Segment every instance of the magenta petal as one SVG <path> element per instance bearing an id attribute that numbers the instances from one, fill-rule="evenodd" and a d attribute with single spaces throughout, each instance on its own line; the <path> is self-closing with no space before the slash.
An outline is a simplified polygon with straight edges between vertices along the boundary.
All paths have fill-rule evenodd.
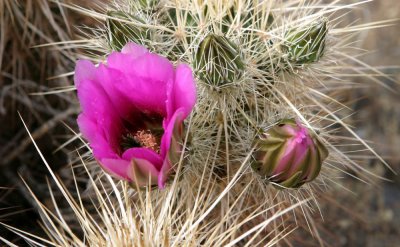
<path id="1" fill-rule="evenodd" d="M 80 84 L 83 80 L 94 80 L 96 75 L 95 72 L 96 72 L 96 68 L 90 61 L 86 60 L 78 60 L 75 67 L 74 80 L 75 86 L 78 88 Z"/>
<path id="2" fill-rule="evenodd" d="M 185 118 L 189 115 L 193 108 L 195 104 L 196 100 L 196 87 L 191 68 L 185 64 L 180 64 L 176 70 L 175 83 L 168 88 L 168 98 L 167 107 L 169 116 L 171 116 L 176 110 L 181 109 L 184 111 L 182 117 Z"/>
<path id="3" fill-rule="evenodd" d="M 163 168 L 160 172 L 158 176 L 158 186 L 160 189 L 164 189 L 165 187 L 166 182 L 168 177 L 168 172 L 171 167 L 168 160 L 164 160 Z"/>
<path id="4" fill-rule="evenodd" d="M 94 80 L 82 80 L 77 88 L 78 92 L 78 99 L 79 99 L 82 111 L 89 117 L 93 119 L 102 119 L 108 116 L 111 111 L 111 117 L 116 118 L 115 110 L 108 96 L 104 90 L 103 86 L 98 82 Z"/>
<path id="5" fill-rule="evenodd" d="M 182 117 L 183 111 L 184 110 L 180 109 L 172 116 L 171 120 L 166 127 L 161 142 L 161 157 L 164 157 L 164 161 L 161 168 L 158 180 L 158 184 L 160 188 L 164 188 L 168 175 L 171 169 L 173 164 L 171 164 L 171 162 L 169 158 L 170 154 L 170 152 L 175 152 L 180 153 L 181 150 L 171 150 L 172 139 L 175 138 L 180 138 L 180 136 L 175 136 L 174 138 L 174 134 L 182 134 L 180 133 L 174 133 L 174 130 L 177 130 L 177 126 L 182 123 Z"/>
<path id="6" fill-rule="evenodd" d="M 83 80 L 80 84 L 78 88 L 78 97 L 81 104 L 82 111 L 85 115 L 88 118 L 95 122 L 99 128 L 99 134 L 104 135 L 107 140 L 114 146 L 117 145 L 120 136 L 122 132 L 122 123 L 120 118 L 108 96 L 105 92 L 101 85 L 95 81 Z"/>
<path id="7" fill-rule="evenodd" d="M 122 159 L 100 159 L 99 162 L 105 171 L 114 176 L 120 179 L 129 180 L 131 180 L 130 174 L 131 164 L 130 162 Z"/>
<path id="8" fill-rule="evenodd" d="M 108 67 L 119 71 L 125 76 L 125 80 L 116 80 L 113 85 L 128 99 L 132 105 L 144 112 L 156 113 L 162 115 L 166 115 L 167 86 L 174 78 L 174 72 L 173 65 L 165 58 L 155 54 L 146 53 L 138 58 L 130 53 L 126 54 L 115 52 L 108 57 L 107 61 Z M 131 48 L 135 51 L 141 48 Z"/>
<path id="9" fill-rule="evenodd" d="M 123 94 L 118 88 L 123 85 L 127 83 L 128 80 L 125 77 L 120 71 L 111 68 L 107 68 L 104 64 L 100 64 L 98 68 L 97 74 L 100 81 L 101 77 L 102 86 L 104 89 L 114 107 L 121 117 L 126 120 L 129 121 L 135 118 L 140 111 L 136 107 L 125 94 L 125 91 Z"/>
<path id="10" fill-rule="evenodd" d="M 159 171 L 154 167 L 152 163 L 145 159 L 139 159 L 133 158 L 130 163 L 131 163 L 129 174 L 131 181 L 135 181 L 139 186 L 149 185 L 149 178 L 150 180 L 150 184 L 157 184 L 159 173 Z"/>
<path id="11" fill-rule="evenodd" d="M 78 115 L 77 121 L 81 134 L 90 142 L 91 142 L 96 139 L 96 136 L 100 133 L 99 128 L 96 122 L 92 119 L 88 118 L 88 117 L 86 114 L 82 113 Z"/>
<path id="12" fill-rule="evenodd" d="M 308 152 L 308 151 L 311 147 L 308 145 L 307 140 L 303 140 L 303 142 L 297 144 L 295 152 L 294 157 L 293 163 L 291 167 L 290 172 L 296 171 L 298 168 L 303 162 Z"/>
<path id="13" fill-rule="evenodd" d="M 118 52 L 112 52 L 107 58 L 107 64 L 106 62 L 107 67 L 121 71 L 123 74 L 127 74 L 124 72 L 129 69 L 129 65 L 132 65 L 137 58 L 138 57 L 131 54 L 126 54 Z"/>
<path id="14" fill-rule="evenodd" d="M 167 85 L 174 84 L 174 69 L 172 63 L 165 58 L 156 54 L 145 52 L 145 48 L 141 48 L 135 44 L 129 44 L 126 48 L 127 53 L 122 53 L 114 52 L 108 56 L 107 63 L 108 67 L 119 71 L 125 75 L 126 80 L 120 82 L 116 81 L 115 85 L 119 90 L 123 94 L 138 108 L 145 112 L 151 112 L 166 115 L 167 111 L 166 103 L 167 99 Z M 131 53 L 143 54 L 141 56 L 137 56 Z"/>
<path id="15" fill-rule="evenodd" d="M 151 53 L 147 53 L 139 58 L 135 61 L 136 63 L 132 66 L 130 71 L 141 77 L 151 80 L 163 82 L 165 85 L 169 80 L 173 80 L 174 72 L 173 64 L 169 60 L 164 57 Z"/>
<path id="16" fill-rule="evenodd" d="M 108 67 L 116 69 L 120 71 L 128 76 L 133 75 L 146 79 L 146 80 L 159 81 L 165 85 L 169 80 L 173 79 L 174 73 L 174 69 L 172 63 L 167 59 L 163 57 L 156 54 L 150 53 L 145 53 L 141 56 L 136 56 L 130 53 L 127 54 L 123 53 L 114 52 L 107 57 L 107 63 Z"/>
<path id="17" fill-rule="evenodd" d="M 281 174 L 288 170 L 292 164 L 290 163 L 294 161 L 293 158 L 294 154 L 295 156 L 296 148 L 296 141 L 289 139 L 285 145 L 285 151 L 275 169 L 274 174 Z"/>
<path id="18" fill-rule="evenodd" d="M 134 56 L 136 58 L 141 56 L 147 53 L 149 53 L 148 52 L 147 48 L 141 45 L 135 44 L 137 43 L 129 42 L 122 48 L 121 52 L 125 54 L 130 54 Z"/>
<path id="19" fill-rule="evenodd" d="M 160 189 L 166 188 L 165 187 L 165 185 L 168 178 L 168 176 L 170 173 L 173 165 L 168 157 L 169 156 L 165 157 L 163 164 L 158 176 L 158 185 Z"/>
<path id="20" fill-rule="evenodd" d="M 98 126 L 93 120 L 89 119 L 86 115 L 82 113 L 79 116 L 77 120 L 80 131 L 84 137 L 88 140 L 90 145 L 93 150 L 94 157 L 97 159 L 110 158 L 118 158 L 117 154 L 114 147 L 112 146 L 112 142 L 109 142 L 104 134 L 104 132 L 101 127 Z"/>
<path id="21" fill-rule="evenodd" d="M 182 122 L 182 117 L 183 111 L 181 110 L 179 110 L 175 112 L 168 124 L 165 128 L 164 133 L 162 137 L 161 144 L 161 152 L 160 150 L 161 157 L 165 157 L 167 154 L 169 150 L 171 144 L 171 140 L 173 136 L 174 132 L 174 128 L 176 124 L 179 124 L 179 122 Z"/>
<path id="22" fill-rule="evenodd" d="M 160 170 L 162 165 L 163 161 L 159 154 L 158 154 L 152 150 L 145 148 L 131 148 L 127 150 L 122 154 L 122 158 L 126 160 L 130 160 L 134 158 L 139 159 L 143 159 L 147 160 L 151 163 L 152 163 L 154 167 L 158 170 Z"/>
<path id="23" fill-rule="evenodd" d="M 143 112 L 146 113 L 156 113 L 162 115 L 166 115 L 166 105 L 165 103 L 167 98 L 166 89 L 166 85 L 163 81 L 148 80 L 138 77 L 134 75 L 128 75 L 126 81 L 117 82 L 115 83 L 115 87 L 123 94 L 128 98 L 130 102 Z"/>

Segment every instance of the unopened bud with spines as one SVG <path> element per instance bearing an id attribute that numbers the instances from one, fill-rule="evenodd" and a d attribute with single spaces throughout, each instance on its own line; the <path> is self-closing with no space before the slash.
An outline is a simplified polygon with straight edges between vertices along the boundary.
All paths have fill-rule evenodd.
<path id="1" fill-rule="evenodd" d="M 122 49 L 125 44 L 131 41 L 140 44 L 147 46 L 146 42 L 150 40 L 150 30 L 142 26 L 136 25 L 133 23 L 136 22 L 141 24 L 145 24 L 145 22 L 139 18 L 133 15 L 120 11 L 110 11 L 106 14 L 108 16 L 106 20 L 108 33 L 108 41 L 111 48 L 118 51 Z"/>
<path id="2" fill-rule="evenodd" d="M 324 17 L 324 19 L 319 20 L 308 26 L 304 28 L 291 30 L 285 34 L 285 38 L 286 40 L 285 49 L 288 55 L 288 59 L 292 62 L 296 64 L 302 64 L 316 62 L 320 59 L 324 52 L 325 47 L 325 43 L 327 31 L 327 21 Z"/>
<path id="3" fill-rule="evenodd" d="M 253 170 L 266 179 L 274 184 L 279 188 L 297 188 L 304 184 L 313 180 L 319 175 L 323 161 L 328 157 L 328 151 L 322 142 L 318 140 L 317 136 L 299 122 L 293 119 L 284 119 L 277 125 L 271 128 L 260 138 L 255 141 L 255 150 L 253 154 L 254 159 L 252 165 Z"/>
<path id="4" fill-rule="evenodd" d="M 201 80 L 213 86 L 220 86 L 232 83 L 236 80 L 240 79 L 243 74 L 244 64 L 241 57 L 239 48 L 235 44 L 225 37 L 213 34 L 209 34 L 200 43 L 196 53 L 194 62 L 197 73 Z"/>

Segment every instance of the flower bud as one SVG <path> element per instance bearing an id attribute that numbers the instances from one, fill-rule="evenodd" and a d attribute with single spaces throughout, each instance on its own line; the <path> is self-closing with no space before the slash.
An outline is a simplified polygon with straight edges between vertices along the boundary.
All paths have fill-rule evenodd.
<path id="1" fill-rule="evenodd" d="M 110 47 L 114 50 L 120 51 L 124 45 L 131 41 L 136 43 L 145 45 L 145 41 L 150 40 L 150 30 L 146 28 L 135 25 L 134 22 L 145 24 L 144 21 L 137 17 L 121 11 L 109 11 L 107 14 L 108 16 L 106 20 L 107 24 L 108 36 L 108 40 Z"/>
<path id="2" fill-rule="evenodd" d="M 287 44 L 285 45 L 287 50 L 289 60 L 297 64 L 301 64 L 314 62 L 318 61 L 323 54 L 325 47 L 325 42 L 327 30 L 327 19 L 322 19 L 305 28 L 298 30 L 291 30 L 286 34 L 286 38 Z"/>
<path id="3" fill-rule="evenodd" d="M 271 128 L 265 133 L 263 137 L 255 141 L 255 150 L 253 154 L 254 160 L 252 164 L 252 169 L 269 181 L 275 184 L 280 188 L 297 188 L 306 183 L 311 181 L 317 177 L 321 169 L 321 165 L 328 155 L 328 151 L 326 148 L 311 131 L 293 119 L 284 119 L 277 125 Z"/>
<path id="4" fill-rule="evenodd" d="M 213 34 L 208 34 L 199 45 L 194 62 L 200 79 L 211 85 L 218 86 L 231 83 L 238 79 L 242 76 L 244 68 L 244 64 L 241 57 L 239 48 L 232 42 L 225 37 Z"/>

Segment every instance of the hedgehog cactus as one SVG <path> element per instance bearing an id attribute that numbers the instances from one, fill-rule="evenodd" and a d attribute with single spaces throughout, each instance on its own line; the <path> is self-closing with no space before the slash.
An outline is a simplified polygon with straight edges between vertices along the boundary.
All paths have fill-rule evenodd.
<path id="1" fill-rule="evenodd" d="M 171 171 L 157 170 L 163 176 L 172 172 L 178 176 L 162 177 L 161 190 L 147 195 L 146 202 L 152 202 L 158 208 L 137 213 L 137 218 L 144 212 L 154 212 L 157 219 L 169 213 L 168 224 L 172 240 L 177 243 L 188 235 L 197 239 L 192 245 L 203 243 L 208 236 L 214 236 L 216 241 L 209 241 L 212 246 L 233 246 L 243 240 L 256 241 L 261 245 L 270 244 L 284 234 L 278 229 L 272 227 L 261 230 L 269 224 L 270 213 L 290 210 L 307 195 L 316 200 L 319 186 L 333 180 L 332 174 L 341 170 L 338 166 L 349 163 L 348 168 L 357 173 L 366 170 L 334 147 L 335 141 L 342 140 L 329 128 L 334 124 L 341 124 L 370 151 L 368 144 L 360 139 L 337 115 L 336 110 L 343 105 L 334 99 L 339 90 L 348 88 L 338 71 L 349 66 L 345 61 L 351 56 L 339 51 L 348 45 L 339 32 L 334 32 L 334 21 L 329 20 L 328 14 L 343 9 L 335 3 L 324 9 L 314 5 L 319 1 L 310 1 L 306 7 L 304 1 L 246 0 L 142 0 L 138 1 L 120 1 L 107 6 L 107 16 L 100 36 L 90 37 L 97 45 L 95 54 L 102 54 L 95 60 L 102 61 L 109 53 L 111 58 L 129 42 L 145 46 L 145 50 L 168 59 L 168 63 L 178 68 L 184 64 L 189 65 L 194 73 L 196 100 L 192 113 L 179 121 L 179 126 L 164 131 L 172 134 L 170 147 L 162 158 L 169 158 Z M 314 209 L 311 201 L 299 211 L 308 222 Z M 178 102 L 183 101 L 187 96 L 186 90 L 177 90 L 172 97 Z M 145 87 L 143 101 L 153 101 L 151 91 Z M 149 63 L 154 75 L 165 69 Z M 122 92 L 128 97 L 140 92 L 139 88 Z M 283 221 L 300 222 L 300 218 L 287 216 Z M 162 103 L 169 105 L 170 90 L 166 88 L 167 94 Z M 233 234 L 228 237 L 215 235 L 206 229 L 216 232 Z M 247 232 L 241 228 L 239 222 L 254 228 Z M 196 217 L 185 222 L 178 221 L 188 215 Z M 175 78 L 171 77 L 164 84 L 169 85 Z M 144 109 L 139 109 L 144 115 L 149 113 Z M 116 97 L 114 101 L 119 102 L 123 99 Z M 130 70 L 129 66 L 134 64 L 123 64 Z M 148 229 L 162 229 L 157 226 Z M 282 125 L 276 125 L 283 119 Z M 167 121 L 161 125 L 167 127 Z M 105 17 L 101 12 L 100 19 Z"/>
<path id="2" fill-rule="evenodd" d="M 121 46 L 123 41 L 131 41 L 143 44 L 156 53 L 162 54 L 177 63 L 185 62 L 192 65 L 196 74 L 199 92 L 197 106 L 193 115 L 191 130 L 192 140 L 189 147 L 193 152 L 186 167 L 199 167 L 196 163 L 204 164 L 205 153 L 216 152 L 217 168 L 229 177 L 228 171 L 234 171 L 238 169 L 251 149 L 252 140 L 266 123 L 277 120 L 269 113 L 276 108 L 270 102 L 280 100 L 276 95 L 275 88 L 269 87 L 281 80 L 279 68 L 291 67 L 318 61 L 323 53 L 327 31 L 327 20 L 321 17 L 305 27 L 290 28 L 289 31 L 279 30 L 280 20 L 274 18 L 271 10 L 271 1 L 170 1 L 159 3 L 155 9 L 155 5 L 151 0 L 152 11 L 148 12 L 148 5 L 140 2 L 126 8 L 136 10 L 132 13 L 108 12 L 117 14 L 118 19 L 108 20 L 107 32 L 113 35 L 108 39 L 111 47 L 115 47 L 115 39 Z M 138 16 L 149 21 L 145 26 Z M 122 17 L 129 17 L 131 22 L 120 20 Z M 282 41 L 274 38 L 281 35 Z M 235 159 L 240 162 L 228 162 Z"/>

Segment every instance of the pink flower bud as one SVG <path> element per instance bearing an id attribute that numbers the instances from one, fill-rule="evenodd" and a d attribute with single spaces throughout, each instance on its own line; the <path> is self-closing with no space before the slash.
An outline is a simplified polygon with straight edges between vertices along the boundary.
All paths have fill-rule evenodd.
<path id="1" fill-rule="evenodd" d="M 315 134 L 311 132 L 299 122 L 292 119 L 284 119 L 277 125 L 271 128 L 259 139 L 255 141 L 255 150 L 253 154 L 254 161 L 251 167 L 260 175 L 281 188 L 297 188 L 307 182 L 314 180 L 318 175 L 321 169 L 321 165 L 328 155 L 328 151 L 324 145 L 319 141 Z"/>

